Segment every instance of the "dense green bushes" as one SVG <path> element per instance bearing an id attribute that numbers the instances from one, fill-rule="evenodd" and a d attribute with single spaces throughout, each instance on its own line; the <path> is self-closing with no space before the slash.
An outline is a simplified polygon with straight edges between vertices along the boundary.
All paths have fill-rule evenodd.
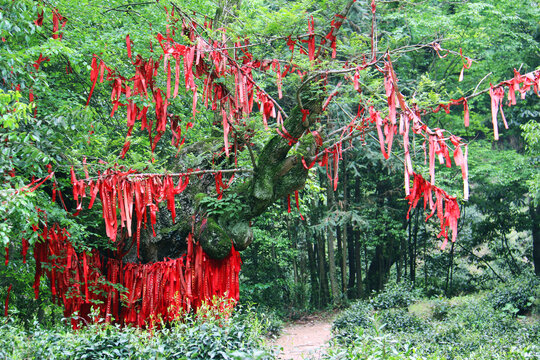
<path id="1" fill-rule="evenodd" d="M 503 309 L 509 312 L 521 315 L 531 310 L 540 308 L 540 304 L 538 302 L 540 298 L 540 279 L 531 274 L 527 276 L 523 276 L 508 284 L 501 284 L 488 295 L 488 300 L 495 309 Z"/>
<path id="2" fill-rule="evenodd" d="M 385 309 L 406 307 L 413 303 L 417 299 L 419 298 L 420 294 L 419 290 L 413 289 L 412 283 L 405 282 L 397 283 L 394 281 L 389 281 L 385 286 L 384 290 L 378 293 L 371 301 L 375 309 Z"/>
<path id="3" fill-rule="evenodd" d="M 538 301 L 537 279 L 531 279 L 510 286 L 498 287 L 484 295 L 472 295 L 450 299 L 438 299 L 418 301 L 408 308 L 374 308 L 373 304 L 378 296 L 372 302 L 362 301 L 355 303 L 335 320 L 333 328 L 334 334 L 334 344 L 328 351 L 327 359 L 417 359 L 535 359 L 540 353 L 540 322 L 536 314 L 527 317 L 517 316 L 505 304 L 513 304 L 517 309 L 523 299 L 527 299 L 527 304 Z M 383 296 L 387 298 L 389 293 L 398 294 L 392 290 Z"/>
<path id="4" fill-rule="evenodd" d="M 262 334 L 267 332 L 268 320 L 251 311 L 238 310 L 229 320 L 217 320 L 210 316 L 201 316 L 173 324 L 169 327 L 161 330 L 149 331 L 130 328 L 121 329 L 108 325 L 91 325 L 74 333 L 69 327 L 41 328 L 37 322 L 34 328 L 29 331 L 13 321 L 0 326 L 0 359 L 7 359 L 153 359 L 198 359 L 202 360 L 213 359 L 273 359 L 272 354 L 264 347 Z"/>
<path id="5" fill-rule="evenodd" d="M 365 328 L 369 328 L 371 325 L 371 318 L 373 314 L 373 305 L 363 301 L 359 301 L 352 304 L 351 307 L 343 311 L 336 319 L 333 324 L 332 329 L 334 332 L 338 333 L 342 330 L 346 331 L 350 329 L 354 329 L 356 327 Z"/>

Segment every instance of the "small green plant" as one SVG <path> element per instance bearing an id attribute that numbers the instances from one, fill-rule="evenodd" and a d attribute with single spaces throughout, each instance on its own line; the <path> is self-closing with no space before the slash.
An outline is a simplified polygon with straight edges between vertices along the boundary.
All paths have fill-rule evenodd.
<path id="1" fill-rule="evenodd" d="M 213 216 L 218 217 L 223 216 L 227 216 L 232 219 L 236 218 L 241 214 L 245 212 L 248 206 L 242 201 L 237 193 L 230 193 L 225 195 L 224 195 L 222 199 L 217 199 L 210 196 L 206 196 L 199 200 L 199 206 L 205 210 L 208 217 Z"/>

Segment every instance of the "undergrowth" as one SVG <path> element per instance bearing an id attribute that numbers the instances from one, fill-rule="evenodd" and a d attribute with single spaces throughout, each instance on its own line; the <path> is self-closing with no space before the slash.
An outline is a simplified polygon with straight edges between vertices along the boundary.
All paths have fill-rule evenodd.
<path id="1" fill-rule="evenodd" d="M 51 328 L 44 328 L 36 321 L 31 330 L 26 330 L 21 324 L 14 321 L 4 322 L 0 327 L 0 359 L 141 359 L 182 359 L 205 360 L 209 359 L 238 360 L 257 359 L 262 360 L 275 358 L 264 342 L 264 335 L 269 332 L 269 319 L 250 308 L 240 308 L 229 314 L 218 316 L 208 307 L 204 312 L 188 316 L 159 330 L 143 330 L 131 327 L 122 328 L 99 322 L 75 331 L 68 326 L 58 326 Z"/>
<path id="2" fill-rule="evenodd" d="M 334 338 L 326 356 L 327 359 L 497 359 L 540 359 L 540 324 L 537 307 L 539 291 L 538 280 L 534 278 L 528 278 L 515 285 L 503 285 L 481 295 L 470 295 L 452 299 L 437 298 L 409 303 L 409 308 L 402 299 L 416 298 L 416 294 L 405 294 L 393 288 L 369 301 L 358 301 L 336 318 L 333 327 Z M 392 306 L 380 306 L 380 298 L 385 299 L 384 303 Z"/>

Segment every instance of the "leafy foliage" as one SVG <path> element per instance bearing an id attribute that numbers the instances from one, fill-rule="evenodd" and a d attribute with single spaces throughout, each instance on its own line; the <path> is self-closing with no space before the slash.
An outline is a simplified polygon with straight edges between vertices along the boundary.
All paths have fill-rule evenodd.
<path id="1" fill-rule="evenodd" d="M 425 358 L 430 359 L 452 358 L 467 359 L 485 359 L 502 358 L 523 359 L 535 356 L 540 346 L 540 327 L 538 322 L 531 319 L 518 320 L 506 311 L 494 309 L 490 304 L 489 295 L 485 298 L 474 296 L 450 299 L 451 307 L 445 306 L 446 317 L 442 318 L 435 312 L 426 311 L 440 305 L 440 300 L 431 301 L 423 299 L 420 309 L 425 309 L 418 313 L 412 313 L 404 309 L 379 310 L 366 317 L 366 302 L 357 303 L 343 313 L 350 318 L 361 317 L 364 321 L 344 323 L 342 316 L 334 322 L 334 345 L 328 350 L 327 359 L 364 359 L 368 358 L 409 359 Z"/>
<path id="2" fill-rule="evenodd" d="M 334 321 L 332 328 L 333 332 L 339 332 L 343 330 L 347 331 L 356 327 L 365 328 L 370 327 L 374 310 L 371 304 L 367 302 L 363 301 L 358 301 L 353 303 L 350 307 L 342 312 Z"/>
<path id="3" fill-rule="evenodd" d="M 521 315 L 533 309 L 533 306 L 539 307 L 540 303 L 540 279 L 532 274 L 527 274 L 518 278 L 510 284 L 501 284 L 495 289 L 488 294 L 487 300 L 495 309 L 508 311 L 516 315 L 520 314 Z"/>
<path id="4" fill-rule="evenodd" d="M 243 314 L 235 314 L 228 320 L 219 320 L 205 314 L 176 323 L 165 329 L 148 331 L 131 328 L 120 329 L 109 325 L 95 324 L 76 332 L 60 326 L 49 328 L 43 328 L 36 322 L 32 330 L 23 330 L 19 324 L 11 322 L 0 325 L 0 356 L 12 359 L 42 358 L 53 359 L 191 359 L 221 359 L 225 360 L 256 359 L 262 360 L 274 358 L 265 348 L 261 336 L 261 319 L 254 311 Z"/>
<path id="5" fill-rule="evenodd" d="M 375 295 L 376 296 L 370 301 L 374 308 L 379 310 L 381 309 L 400 308 L 407 307 L 415 301 L 419 296 L 419 290 L 413 288 L 413 285 L 407 282 L 396 283 L 395 281 L 391 281 L 386 284 L 385 289 Z"/>

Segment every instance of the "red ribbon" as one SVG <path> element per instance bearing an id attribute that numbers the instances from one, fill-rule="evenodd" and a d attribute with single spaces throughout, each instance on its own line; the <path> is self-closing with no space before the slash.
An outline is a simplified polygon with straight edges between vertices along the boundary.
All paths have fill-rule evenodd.
<path id="1" fill-rule="evenodd" d="M 12 288 L 12 284 L 10 284 L 8 288 L 7 294 L 5 302 L 4 316 L 6 317 L 8 316 L 8 312 L 9 302 L 10 292 Z"/>

